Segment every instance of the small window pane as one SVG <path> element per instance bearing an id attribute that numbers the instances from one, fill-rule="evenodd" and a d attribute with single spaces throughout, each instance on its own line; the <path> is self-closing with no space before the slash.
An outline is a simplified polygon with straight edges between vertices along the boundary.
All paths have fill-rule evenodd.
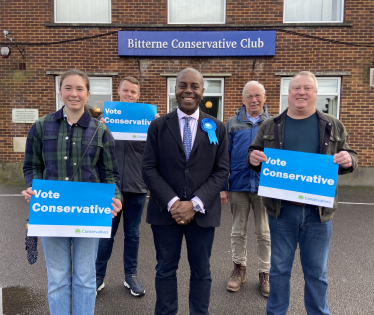
<path id="1" fill-rule="evenodd" d="M 178 105 L 177 101 L 175 96 L 169 96 L 169 108 L 168 112 L 171 112 L 177 109 Z"/>
<path id="2" fill-rule="evenodd" d="M 330 95 L 326 95 L 322 96 L 317 96 L 316 108 L 320 111 L 326 113 L 336 116 L 337 116 L 338 98 L 338 96 Z"/>
<path id="3" fill-rule="evenodd" d="M 300 0 L 285 0 L 284 5 L 284 22 L 343 22 L 343 0 L 302 0 L 302 4 Z"/>
<path id="4" fill-rule="evenodd" d="M 204 85 L 205 93 L 221 93 L 221 81 L 213 80 L 204 80 Z"/>
<path id="5" fill-rule="evenodd" d="M 175 94 L 173 93 L 175 93 L 176 79 L 169 79 L 169 93 Z"/>
<path id="6" fill-rule="evenodd" d="M 168 23 L 173 24 L 183 24 L 187 23 L 198 24 L 223 23 L 225 22 L 225 9 L 226 5 L 225 0 L 203 0 L 205 1 L 197 0 L 168 0 Z"/>
<path id="7" fill-rule="evenodd" d="M 111 0 L 55 0 L 55 23 L 87 23 L 91 22 L 96 23 L 111 23 Z"/>
<path id="8" fill-rule="evenodd" d="M 104 108 L 104 102 L 107 101 L 111 101 L 111 96 L 109 95 L 92 95 L 91 93 L 88 105 L 89 110 L 90 108 L 91 114 L 92 116 L 96 118 L 103 114 Z"/>
<path id="9" fill-rule="evenodd" d="M 324 80 L 318 80 L 318 93 L 337 93 L 338 91 L 338 87 L 337 83 L 338 83 L 336 79 L 334 80 L 326 79 L 322 79 Z"/>
<path id="10" fill-rule="evenodd" d="M 292 79 L 283 79 L 282 82 L 282 89 L 281 93 L 284 94 L 288 94 L 289 85 L 291 80 Z"/>
<path id="11" fill-rule="evenodd" d="M 90 79 L 90 87 L 91 93 L 108 93 L 110 94 L 112 89 L 110 80 L 103 78 L 105 79 Z"/>
<path id="12" fill-rule="evenodd" d="M 222 114 L 221 109 L 222 111 L 222 97 L 218 96 L 204 96 L 199 105 L 200 109 L 204 112 L 210 115 L 219 119 L 221 119 L 220 118 Z"/>

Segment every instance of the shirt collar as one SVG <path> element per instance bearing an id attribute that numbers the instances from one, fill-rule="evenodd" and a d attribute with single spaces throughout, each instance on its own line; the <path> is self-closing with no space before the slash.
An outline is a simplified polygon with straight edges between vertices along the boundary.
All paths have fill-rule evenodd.
<path id="1" fill-rule="evenodd" d="M 253 121 L 257 121 L 261 119 L 261 112 L 257 117 L 253 117 L 250 115 L 248 113 L 245 109 L 246 108 L 244 108 L 247 119 L 253 122 Z"/>
<path id="2" fill-rule="evenodd" d="M 179 109 L 179 107 L 177 108 L 178 120 L 180 120 L 184 117 L 186 116 L 191 117 L 196 120 L 198 121 L 199 119 L 199 108 L 191 115 L 187 115 Z"/>
<path id="3" fill-rule="evenodd" d="M 87 110 L 85 109 L 84 113 L 80 118 L 77 123 L 79 125 L 82 127 L 88 127 L 91 119 L 91 116 Z M 63 106 L 60 110 L 56 112 L 54 117 L 56 121 L 57 120 L 67 117 L 67 116 L 65 112 L 65 106 Z"/>

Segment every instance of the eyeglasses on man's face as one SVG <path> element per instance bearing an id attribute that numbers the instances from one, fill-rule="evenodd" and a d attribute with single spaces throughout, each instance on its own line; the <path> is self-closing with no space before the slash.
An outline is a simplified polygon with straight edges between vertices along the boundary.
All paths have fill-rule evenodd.
<path id="1" fill-rule="evenodd" d="M 245 99 L 250 100 L 254 99 L 252 98 L 261 99 L 263 96 L 263 94 L 257 94 L 253 95 L 249 95 L 245 96 Z"/>

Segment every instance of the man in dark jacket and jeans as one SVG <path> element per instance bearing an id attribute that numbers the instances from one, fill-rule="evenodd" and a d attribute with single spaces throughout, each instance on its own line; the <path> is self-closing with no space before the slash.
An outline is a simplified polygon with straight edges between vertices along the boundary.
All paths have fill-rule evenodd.
<path id="1" fill-rule="evenodd" d="M 147 193 L 147 188 L 142 178 L 141 169 L 143 155 L 145 147 L 145 141 L 115 140 L 115 154 L 120 174 L 121 191 L 123 198 L 123 206 L 122 210 L 124 235 L 124 250 L 123 255 L 125 279 L 124 286 L 129 289 L 132 295 L 137 297 L 145 294 L 144 288 L 137 275 L 139 239 L 139 228 Z M 96 263 L 96 288 L 98 292 L 105 287 L 104 278 L 106 274 L 107 264 L 111 256 L 114 240 L 121 218 L 121 212 L 113 219 L 111 238 L 100 239 Z M 125 77 L 120 83 L 118 90 L 121 102 L 136 103 L 140 96 L 140 85 L 137 79 L 130 77 Z"/>
<path id="2" fill-rule="evenodd" d="M 304 275 L 305 284 L 304 301 L 307 313 L 315 315 L 330 314 L 326 299 L 327 287 L 326 268 L 332 231 L 332 218 L 338 204 L 336 194 L 333 208 L 327 208 L 272 198 L 263 197 L 263 201 L 269 215 L 269 223 L 271 235 L 271 259 L 270 282 L 271 288 L 267 304 L 267 315 L 285 315 L 289 306 L 290 292 L 290 280 L 295 251 L 298 243 L 300 250 L 300 258 Z M 259 129 L 255 140 L 249 148 L 247 160 L 247 165 L 259 173 L 261 169 L 261 163 L 268 159 L 262 151 L 265 147 L 271 148 L 330 155 L 334 155 L 334 163 L 339 164 L 339 174 L 346 174 L 352 172 L 357 166 L 357 156 L 355 151 L 349 148 L 347 141 L 348 135 L 344 126 L 336 117 L 319 112 L 315 106 L 317 99 L 317 80 L 311 72 L 303 71 L 290 80 L 288 100 L 289 107 L 283 113 L 264 122 Z"/>
<path id="3" fill-rule="evenodd" d="M 255 233 L 257 237 L 257 246 L 259 281 L 262 294 L 267 297 L 269 293 L 270 249 L 270 235 L 267 214 L 262 202 L 262 198 L 257 194 L 259 182 L 259 174 L 248 168 L 246 164 L 246 160 L 249 146 L 255 138 L 259 127 L 269 116 L 265 103 L 266 99 L 265 90 L 262 84 L 256 81 L 250 81 L 244 86 L 242 94 L 243 106 L 236 111 L 236 115 L 229 119 L 226 126 L 229 142 L 230 174 L 229 179 L 221 193 L 221 200 L 224 205 L 230 200 L 232 219 L 231 248 L 234 267 L 227 285 L 227 290 L 234 292 L 239 290 L 246 279 L 247 251 L 247 239 L 248 219 L 251 208 L 254 215 L 255 229 Z"/>

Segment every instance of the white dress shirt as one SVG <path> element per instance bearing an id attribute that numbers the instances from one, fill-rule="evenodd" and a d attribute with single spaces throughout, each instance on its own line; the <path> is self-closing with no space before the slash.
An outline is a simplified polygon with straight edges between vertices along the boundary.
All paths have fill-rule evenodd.
<path id="1" fill-rule="evenodd" d="M 191 115 L 187 115 L 184 113 L 178 108 L 177 107 L 177 112 L 179 124 L 180 132 L 182 139 L 182 143 L 183 141 L 183 132 L 185 123 L 185 119 L 182 118 L 187 117 L 191 117 L 189 124 L 191 132 L 192 138 L 191 145 L 191 149 L 193 148 L 194 140 L 195 140 L 198 126 L 199 116 L 199 108 Z M 199 197 L 196 196 L 191 199 L 192 200 L 196 201 L 199 205 L 201 209 L 200 211 L 201 213 L 205 213 L 205 209 L 203 203 Z M 171 208 L 175 201 L 180 199 L 176 195 L 175 197 L 171 199 L 168 203 L 168 210 L 169 212 Z"/>

